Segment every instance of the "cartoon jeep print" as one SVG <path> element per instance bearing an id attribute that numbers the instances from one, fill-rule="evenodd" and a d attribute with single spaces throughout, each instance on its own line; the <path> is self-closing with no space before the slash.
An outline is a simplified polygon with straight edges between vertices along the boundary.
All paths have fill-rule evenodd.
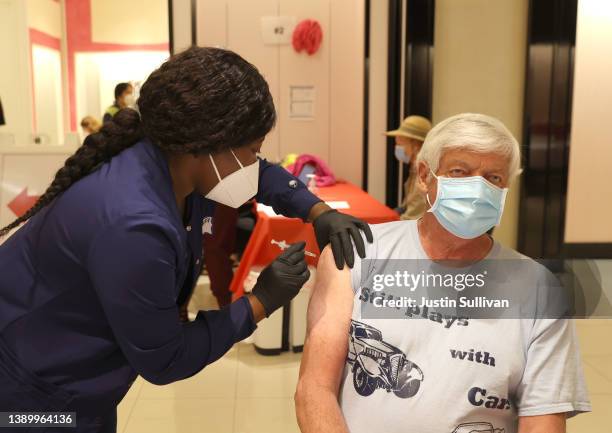
<path id="1" fill-rule="evenodd" d="M 347 360 L 352 369 L 354 388 L 362 396 L 369 396 L 378 388 L 384 389 L 388 392 L 392 392 L 400 398 L 409 398 L 416 395 L 424 378 L 422 370 L 415 364 L 407 359 L 405 354 L 397 348 L 383 341 L 382 334 L 379 330 L 371 326 L 357 321 L 351 320 L 349 335 L 349 348 Z"/>
<path id="2" fill-rule="evenodd" d="M 474 422 L 472 423 L 465 423 L 461 424 L 455 428 L 452 433 L 504 433 L 506 429 L 500 429 L 494 428 L 492 424 L 487 422 Z"/>

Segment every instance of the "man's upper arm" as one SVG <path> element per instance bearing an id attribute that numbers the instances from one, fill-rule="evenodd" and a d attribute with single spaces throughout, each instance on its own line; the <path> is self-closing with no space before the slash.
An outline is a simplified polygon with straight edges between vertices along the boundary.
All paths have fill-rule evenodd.
<path id="1" fill-rule="evenodd" d="M 527 416 L 519 417 L 519 433 L 565 433 L 566 429 L 566 413 L 556 413 L 558 414 L 553 414 L 537 416 Z"/>
<path id="2" fill-rule="evenodd" d="M 337 393 L 348 349 L 348 333 L 352 312 L 354 295 L 352 289 L 349 269 L 345 266 L 341 272 L 336 268 L 331 249 L 327 246 L 320 257 L 317 272 L 315 287 L 309 303 L 308 313 L 307 334 L 300 372 L 300 380 L 328 388 Z"/>

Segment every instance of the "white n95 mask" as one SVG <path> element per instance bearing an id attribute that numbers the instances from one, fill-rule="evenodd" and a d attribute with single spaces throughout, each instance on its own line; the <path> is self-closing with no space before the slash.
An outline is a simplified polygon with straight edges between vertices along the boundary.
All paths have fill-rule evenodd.
<path id="1" fill-rule="evenodd" d="M 506 196 L 508 189 L 495 186 L 480 176 L 476 176 L 460 178 L 450 178 L 434 175 L 438 181 L 436 200 L 431 204 L 427 194 L 427 200 L 431 207 L 428 211 L 432 213 L 446 230 L 458 237 L 465 239 L 473 239 L 483 234 L 493 227 L 499 224 L 502 216 Z"/>
<path id="2" fill-rule="evenodd" d="M 259 170 L 259 159 L 254 163 L 244 167 L 232 150 L 232 154 L 240 166 L 238 170 L 221 179 L 219 172 L 213 159 L 211 154 L 208 154 L 216 174 L 219 181 L 205 197 L 216 202 L 235 208 L 239 207 L 257 194 L 258 190 Z"/>

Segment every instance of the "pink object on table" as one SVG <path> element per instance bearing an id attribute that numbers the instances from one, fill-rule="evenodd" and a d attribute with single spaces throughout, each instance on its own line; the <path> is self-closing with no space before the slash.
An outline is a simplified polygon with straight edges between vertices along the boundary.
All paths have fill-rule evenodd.
<path id="1" fill-rule="evenodd" d="M 308 164 L 314 166 L 315 169 L 314 173 L 317 187 L 322 187 L 334 185 L 336 181 L 334 174 L 324 161 L 320 158 L 314 155 L 306 154 L 302 154 L 296 159 L 295 163 L 288 166 L 286 168 L 290 173 L 297 177 L 301 172 L 304 166 Z"/>

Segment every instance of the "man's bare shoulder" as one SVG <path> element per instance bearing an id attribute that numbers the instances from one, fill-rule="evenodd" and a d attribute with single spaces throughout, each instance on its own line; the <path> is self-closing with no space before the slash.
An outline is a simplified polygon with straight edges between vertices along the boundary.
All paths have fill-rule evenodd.
<path id="1" fill-rule="evenodd" d="M 339 270 L 336 266 L 331 247 L 328 245 L 323 250 L 319 258 L 316 273 L 316 280 L 313 295 L 318 294 L 319 296 L 329 291 L 333 291 L 334 289 L 344 289 L 344 285 L 348 291 L 351 287 L 350 276 L 350 271 L 346 264 L 342 270 Z"/>

